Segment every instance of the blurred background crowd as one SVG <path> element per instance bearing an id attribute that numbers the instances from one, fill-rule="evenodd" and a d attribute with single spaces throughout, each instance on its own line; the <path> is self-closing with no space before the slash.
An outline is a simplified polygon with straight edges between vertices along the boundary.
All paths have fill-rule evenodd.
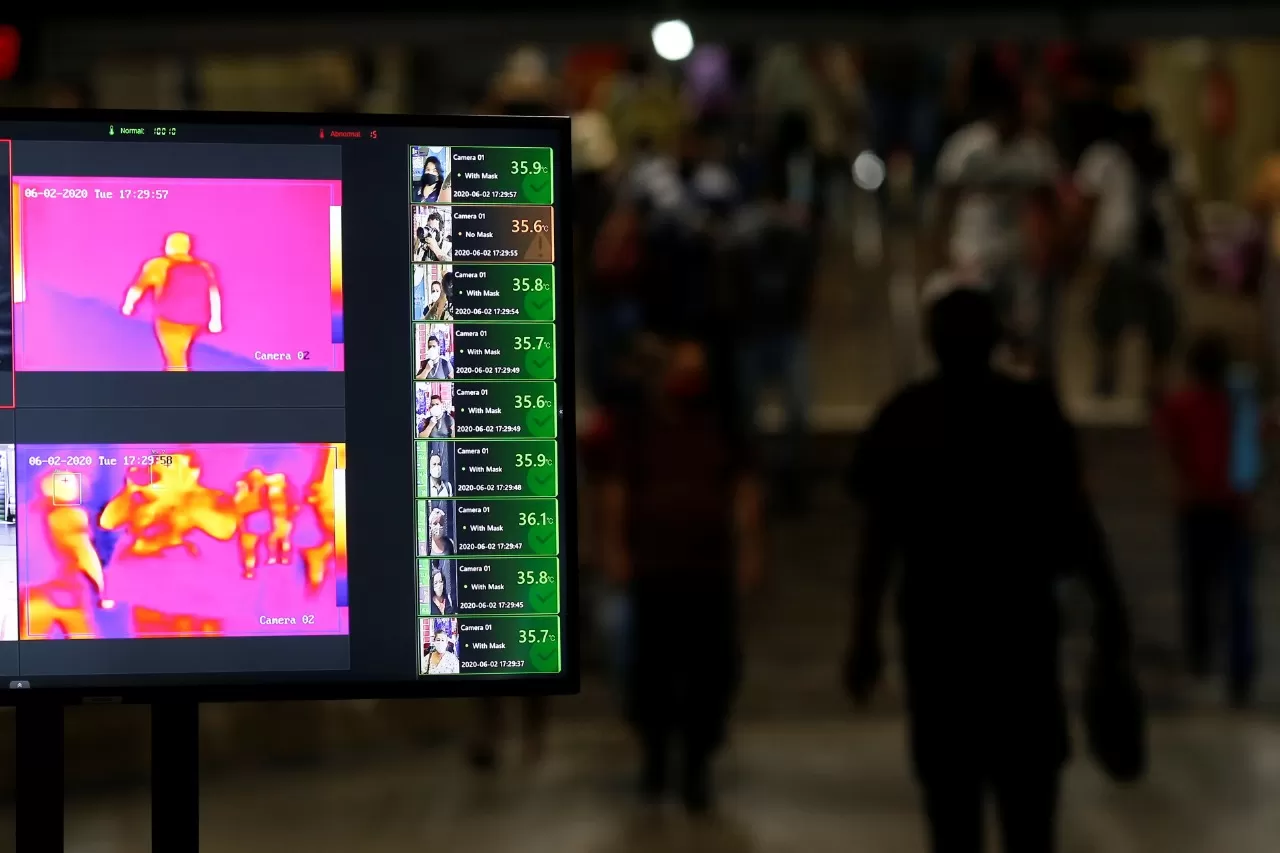
<path id="1" fill-rule="evenodd" d="M 578 320 L 585 667 L 583 695 L 547 703 L 381 702 L 250 705 L 205 708 L 206 834 L 212 849 L 385 849 L 417 842 L 495 850 L 928 850 L 910 759 L 895 642 L 888 643 L 884 685 L 858 710 L 847 694 L 846 656 L 856 643 L 854 574 L 862 553 L 847 476 L 858 438 L 886 402 L 936 369 L 923 331 L 927 315 L 957 289 L 988 293 L 999 316 L 1001 371 L 1043 383 L 1077 429 L 1085 483 L 1107 539 L 1127 617 L 1130 655 L 1150 709 L 1150 772 L 1136 786 L 1116 787 L 1077 750 L 1061 786 L 1063 850 L 1272 851 L 1280 812 L 1280 588 L 1275 572 L 1280 526 L 1265 427 L 1280 395 L 1280 232 L 1280 116 L 1272 97 L 1280 77 L 1280 42 L 1244 39 L 984 39 L 883 27 L 864 39 L 836 19 L 792 33 L 734 19 L 710 27 L 558 18 L 520 28 L 489 17 L 440 17 L 421 26 L 73 21 L 0 38 L 0 104 L 70 107 L 572 115 L 574 119 L 574 293 Z M 145 827 L 146 709 L 85 708 L 69 716 L 69 771 L 78 788 L 69 831 L 81 850 L 136 850 Z M 1078 706 L 1091 642 L 1085 594 L 1061 590 L 1067 705 Z M 684 745 L 676 788 L 693 814 L 716 809 L 716 821 L 670 823 L 632 806 L 664 791 L 668 738 Z M 1021 516 L 977 483 L 970 496 L 1014 525 Z M 977 610 L 944 620 L 960 639 Z M 983 579 L 959 551 L 955 572 Z M 1031 546 L 1029 564 L 1052 556 Z"/>

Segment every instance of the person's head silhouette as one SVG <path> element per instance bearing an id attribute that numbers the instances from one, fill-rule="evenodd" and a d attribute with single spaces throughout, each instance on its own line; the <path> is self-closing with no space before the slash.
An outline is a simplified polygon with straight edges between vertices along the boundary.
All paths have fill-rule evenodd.
<path id="1" fill-rule="evenodd" d="M 1215 333 L 1207 333 L 1193 341 L 1188 350 L 1187 357 L 1188 372 L 1193 380 L 1202 385 L 1214 388 L 1221 388 L 1226 385 L 1231 361 L 1230 345 L 1222 335 Z"/>
<path id="2" fill-rule="evenodd" d="M 190 255 L 192 241 L 188 234 L 181 232 L 174 232 L 167 236 L 165 242 L 165 255 L 171 257 L 184 257 Z"/>
<path id="3" fill-rule="evenodd" d="M 944 295 L 931 306 L 928 316 L 928 336 L 940 370 L 945 375 L 984 373 L 991 369 L 991 359 L 1000 339 L 1000 324 L 993 301 L 985 292 L 969 288 L 960 288 Z"/>

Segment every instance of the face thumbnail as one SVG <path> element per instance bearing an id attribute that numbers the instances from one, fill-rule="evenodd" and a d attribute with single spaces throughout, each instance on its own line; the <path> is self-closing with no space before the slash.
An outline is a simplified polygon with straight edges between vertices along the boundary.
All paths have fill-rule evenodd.
<path id="1" fill-rule="evenodd" d="M 424 675 L 458 675 L 460 669 L 458 655 L 459 646 L 458 631 L 458 620 L 453 618 L 426 618 L 421 620 L 422 658 L 420 671 Z"/>
<path id="2" fill-rule="evenodd" d="M 446 206 L 421 205 L 414 207 L 413 222 L 413 261 L 423 263 L 449 263 L 452 259 L 452 233 L 451 208 Z"/>
<path id="3" fill-rule="evenodd" d="M 420 485 L 419 494 L 431 498 L 451 498 L 456 496 L 454 485 L 454 468 L 453 443 L 444 441 L 430 441 L 427 445 L 426 483 Z"/>
<path id="4" fill-rule="evenodd" d="M 415 435 L 419 438 L 428 439 L 446 439 L 455 437 L 454 409 L 452 399 L 452 382 L 417 382 L 416 387 Z"/>
<path id="5" fill-rule="evenodd" d="M 18 618 L 18 593 L 14 445 L 0 445 L 0 465 L 4 466 L 0 474 L 0 487 L 4 491 L 0 501 L 0 642 L 17 640 L 19 635 Z"/>
<path id="6" fill-rule="evenodd" d="M 416 324 L 415 341 L 416 345 L 415 378 L 419 380 L 436 381 L 445 381 L 454 379 L 454 362 L 453 329 L 452 324 L 428 323 Z"/>
<path id="7" fill-rule="evenodd" d="M 25 517 L 18 544 L 21 637 L 28 639 L 346 634 L 347 563 L 345 517 L 345 449 L 344 445 L 204 444 L 162 449 L 142 445 L 24 446 L 16 477 L 17 496 Z"/>
<path id="8" fill-rule="evenodd" d="M 342 369 L 342 288 L 340 234 L 341 184 L 337 181 L 16 177 L 14 325 L 16 368 L 21 371 L 325 371 Z"/>
<path id="9" fill-rule="evenodd" d="M 413 146 L 411 150 L 412 171 L 411 178 L 411 200 L 417 204 L 448 204 L 451 199 L 451 161 L 449 147 Z"/>
<path id="10" fill-rule="evenodd" d="M 429 556 L 436 557 L 454 556 L 457 552 L 456 534 L 455 504 L 448 500 L 434 499 L 429 501 L 426 508 L 428 524 L 428 539 L 425 550 Z"/>
<path id="11" fill-rule="evenodd" d="M 457 596 L 456 561 L 447 559 L 421 560 L 419 572 L 420 596 L 420 616 L 450 616 L 457 613 Z"/>
<path id="12" fill-rule="evenodd" d="M 413 296 L 414 300 L 413 319 L 432 322 L 447 321 L 453 320 L 452 305 L 452 266 L 445 264 L 413 264 Z"/>

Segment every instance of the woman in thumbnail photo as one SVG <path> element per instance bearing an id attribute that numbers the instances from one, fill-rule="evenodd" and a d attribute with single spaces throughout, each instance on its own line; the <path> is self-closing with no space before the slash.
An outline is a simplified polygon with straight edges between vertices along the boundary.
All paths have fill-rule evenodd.
<path id="1" fill-rule="evenodd" d="M 451 556 L 457 553 L 456 543 L 452 535 L 452 520 L 447 509 L 449 505 L 433 501 L 429 515 L 430 556 Z"/>
<path id="2" fill-rule="evenodd" d="M 452 271 L 446 271 L 439 281 L 432 281 L 428 290 L 428 303 L 423 315 L 424 319 L 431 321 L 450 321 L 454 319 L 450 300 L 452 293 L 453 280 L 454 276 Z"/>
<path id="3" fill-rule="evenodd" d="M 460 668 L 454 639 L 457 632 L 457 619 L 444 619 L 428 619 L 423 621 L 425 637 L 423 652 L 423 673 L 427 675 L 459 675 Z"/>
<path id="4" fill-rule="evenodd" d="M 453 615 L 458 610 L 453 598 L 454 594 L 447 579 L 443 566 L 443 561 L 433 560 L 431 564 L 429 605 L 431 614 L 436 616 Z"/>
<path id="5" fill-rule="evenodd" d="M 414 171 L 415 171 L 412 198 L 415 203 L 431 204 L 440 203 L 449 203 L 451 194 L 450 189 L 451 175 L 447 170 L 447 165 L 450 161 L 447 148 L 414 147 L 413 151 Z"/>
<path id="6" fill-rule="evenodd" d="M 448 265 L 438 264 L 414 264 L 414 319 L 431 322 L 450 321 L 454 320 L 451 303 L 453 274 Z"/>

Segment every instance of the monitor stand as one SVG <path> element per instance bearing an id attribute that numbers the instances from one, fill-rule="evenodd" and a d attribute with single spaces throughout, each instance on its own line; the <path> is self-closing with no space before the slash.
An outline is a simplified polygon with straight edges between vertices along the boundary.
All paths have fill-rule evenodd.
<path id="1" fill-rule="evenodd" d="M 16 716 L 16 849 L 25 853 L 64 853 L 65 789 L 64 709 L 57 704 L 19 704 Z M 151 705 L 151 850 L 167 853 L 197 853 L 199 846 L 199 705 L 193 701 Z"/>

